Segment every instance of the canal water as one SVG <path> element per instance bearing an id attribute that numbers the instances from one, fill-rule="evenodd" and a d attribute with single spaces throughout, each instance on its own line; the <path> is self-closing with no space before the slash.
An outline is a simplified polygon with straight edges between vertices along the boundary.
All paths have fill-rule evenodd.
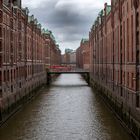
<path id="1" fill-rule="evenodd" d="M 52 84 L 52 85 L 49 89 L 43 88 L 40 93 L 33 101 L 28 104 L 20 111 L 7 122 L 4 126 L 0 128 L 0 140 L 132 140 L 131 138 L 119 124 L 110 111 L 105 105 L 103 101 L 96 95 L 79 74 L 72 74 L 68 75 L 64 74 L 59 76 Z"/>

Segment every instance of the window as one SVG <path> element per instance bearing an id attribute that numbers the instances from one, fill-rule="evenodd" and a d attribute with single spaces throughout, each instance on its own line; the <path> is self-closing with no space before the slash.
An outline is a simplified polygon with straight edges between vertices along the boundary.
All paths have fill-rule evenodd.
<path id="1" fill-rule="evenodd" d="M 13 36 L 13 32 L 11 30 L 11 41 L 13 41 L 14 37 Z"/>
<path id="2" fill-rule="evenodd" d="M 129 87 L 129 71 L 127 74 L 127 87 Z"/>
<path id="3" fill-rule="evenodd" d="M 14 79 L 16 79 L 16 70 L 14 70 Z"/>
<path id="4" fill-rule="evenodd" d="M 134 87 L 134 73 L 132 73 L 131 76 L 131 86 L 133 90 Z"/>
<path id="5" fill-rule="evenodd" d="M 13 20 L 11 18 L 10 22 L 12 30 L 13 28 Z"/>
<path id="6" fill-rule="evenodd" d="M 140 107 L 140 96 L 138 95 L 136 95 L 136 106 L 137 108 Z"/>
<path id="7" fill-rule="evenodd" d="M 13 45 L 11 43 L 11 53 L 13 53 Z"/>
<path id="8" fill-rule="evenodd" d="M 13 80 L 12 69 L 10 73 L 11 73 L 11 82 Z"/>
<path id="9" fill-rule="evenodd" d="M 18 69 L 17 67 L 16 69 L 16 74 L 17 78 L 19 78 Z"/>
<path id="10" fill-rule="evenodd" d="M 127 4 L 127 14 L 129 9 L 128 1 Z"/>
<path id="11" fill-rule="evenodd" d="M 125 71 L 123 77 L 124 75 L 124 81 L 123 82 L 125 86 L 125 81 L 126 77 L 125 79 L 126 76 Z"/>
<path id="12" fill-rule="evenodd" d="M 122 98 L 123 94 L 123 90 L 121 86 L 121 93 L 120 95 Z"/>
<path id="13" fill-rule="evenodd" d="M 120 84 L 120 71 L 118 69 L 118 81 Z"/>
<path id="14" fill-rule="evenodd" d="M 13 84 L 11 87 L 11 92 L 13 92 Z"/>
<path id="15" fill-rule="evenodd" d="M 127 60 L 129 63 L 129 19 L 127 19 Z"/>
<path id="16" fill-rule="evenodd" d="M 131 1 L 131 10 L 133 8 L 133 4 L 132 0 Z"/>
<path id="17" fill-rule="evenodd" d="M 8 69 L 7 74 L 7 81 L 11 80 L 10 79 L 10 74 Z"/>
<path id="18" fill-rule="evenodd" d="M 1 10 L 0 12 L 0 23 L 2 23 L 3 19 L 3 15 Z"/>
<path id="19" fill-rule="evenodd" d="M 2 72 L 0 70 L 0 86 L 2 86 Z"/>
<path id="20" fill-rule="evenodd" d="M 139 13 L 137 11 L 136 18 L 136 25 L 138 28 L 139 24 Z"/>
<path id="21" fill-rule="evenodd" d="M 138 46 L 139 44 L 139 31 L 137 31 L 136 38 L 136 42 Z"/>
<path id="22" fill-rule="evenodd" d="M 125 22 L 123 22 L 123 54 L 124 52 L 123 57 L 123 62 L 125 62 L 125 38 L 126 40 L 125 33 Z"/>
<path id="23" fill-rule="evenodd" d="M 0 25 L 0 38 L 2 38 L 2 27 Z"/>
<path id="24" fill-rule="evenodd" d="M 21 30 L 21 21 L 19 21 L 18 25 L 18 29 Z"/>
<path id="25" fill-rule="evenodd" d="M 22 86 L 20 81 L 19 85 L 20 89 Z"/>
<path id="26" fill-rule="evenodd" d="M 2 55 L 0 55 L 0 66 L 2 66 Z"/>
<path id="27" fill-rule="evenodd" d="M 6 82 L 6 71 L 4 69 L 4 82 Z"/>
<path id="28" fill-rule="evenodd" d="M 124 12 L 122 12 L 125 17 L 125 10 L 123 5 L 122 10 Z"/>
<path id="29" fill-rule="evenodd" d="M 131 49 L 132 57 L 132 58 L 131 58 L 133 63 L 134 59 L 133 58 L 134 57 L 133 54 L 133 14 L 131 17 L 131 47 L 132 51 Z"/>
<path id="30" fill-rule="evenodd" d="M 2 98 L 2 89 L 0 89 L 0 98 Z"/>
<path id="31" fill-rule="evenodd" d="M 0 40 L 0 52 L 2 52 L 2 40 Z"/>

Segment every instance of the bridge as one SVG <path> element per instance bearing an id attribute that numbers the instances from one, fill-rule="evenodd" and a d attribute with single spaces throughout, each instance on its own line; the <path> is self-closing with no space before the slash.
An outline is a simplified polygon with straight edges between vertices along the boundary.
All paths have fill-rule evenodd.
<path id="1" fill-rule="evenodd" d="M 80 70 L 73 70 L 69 71 L 48 71 L 47 74 L 47 84 L 49 85 L 51 82 L 51 75 L 55 75 L 64 74 L 81 74 L 87 82 L 89 85 L 90 83 L 90 76 L 88 71 Z"/>

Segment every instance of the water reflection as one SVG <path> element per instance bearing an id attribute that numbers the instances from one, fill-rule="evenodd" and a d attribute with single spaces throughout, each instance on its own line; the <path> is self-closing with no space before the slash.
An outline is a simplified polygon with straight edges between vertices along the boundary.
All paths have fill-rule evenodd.
<path id="1" fill-rule="evenodd" d="M 0 140 L 131 140 L 130 136 L 126 133 L 125 133 L 123 129 L 114 118 L 113 116 L 100 99 L 93 94 L 93 92 L 86 82 L 84 81 L 80 75 L 74 74 L 69 75 L 61 75 L 52 85 L 50 89 L 42 89 L 41 94 L 30 104 L 26 105 L 24 109 L 7 122 L 7 124 L 0 129 Z"/>

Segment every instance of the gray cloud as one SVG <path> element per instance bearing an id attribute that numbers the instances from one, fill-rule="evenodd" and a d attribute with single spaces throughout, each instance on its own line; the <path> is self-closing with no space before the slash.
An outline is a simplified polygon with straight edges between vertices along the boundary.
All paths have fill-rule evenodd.
<path id="1" fill-rule="evenodd" d="M 93 23 L 100 9 L 99 7 L 95 8 L 95 6 L 93 9 L 92 5 L 81 5 L 73 1 L 59 0 L 44 0 L 43 2 L 39 4 L 35 7 L 29 7 L 31 14 L 34 14 L 42 24 L 44 26 L 47 28 L 51 29 L 54 34 L 56 37 L 57 42 L 60 44 L 60 48 L 63 50 L 68 47 L 74 49 L 75 49 L 79 46 L 81 38 L 88 37 L 88 34 L 89 30 Z M 29 6 L 27 5 L 25 4 L 25 6 Z M 103 1 L 102 4 L 104 3 Z"/>

